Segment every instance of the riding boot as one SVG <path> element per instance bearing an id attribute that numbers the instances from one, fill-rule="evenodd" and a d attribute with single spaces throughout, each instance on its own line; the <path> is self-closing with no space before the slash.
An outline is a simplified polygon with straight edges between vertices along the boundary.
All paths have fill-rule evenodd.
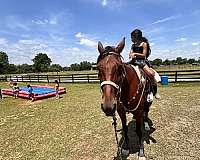
<path id="1" fill-rule="evenodd" d="M 157 92 L 157 84 L 154 82 L 151 83 L 152 88 L 153 96 L 155 96 Z"/>
<path id="2" fill-rule="evenodd" d="M 153 94 L 156 99 L 160 99 L 161 98 L 158 92 L 158 87 L 156 82 L 154 81 L 152 84 L 152 86 Z"/>

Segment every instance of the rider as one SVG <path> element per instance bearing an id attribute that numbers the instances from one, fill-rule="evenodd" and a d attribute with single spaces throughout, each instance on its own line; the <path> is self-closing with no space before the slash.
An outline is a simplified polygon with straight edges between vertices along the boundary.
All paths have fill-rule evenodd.
<path id="1" fill-rule="evenodd" d="M 131 39 L 133 43 L 131 49 L 130 53 L 129 54 L 129 58 L 132 58 L 132 63 L 138 65 L 149 77 L 151 81 L 152 87 L 154 91 L 154 94 L 155 98 L 159 99 L 160 97 L 161 96 L 157 93 L 157 86 L 156 81 L 154 75 L 155 77 L 155 73 L 150 67 L 150 65 L 147 59 L 149 56 L 151 52 L 150 46 L 148 41 L 149 40 L 142 36 L 142 31 L 138 29 L 135 29 L 135 30 L 131 32 Z"/>

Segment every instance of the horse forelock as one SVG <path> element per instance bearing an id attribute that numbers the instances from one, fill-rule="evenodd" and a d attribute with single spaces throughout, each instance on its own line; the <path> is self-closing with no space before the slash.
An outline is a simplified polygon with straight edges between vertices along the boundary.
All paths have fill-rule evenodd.
<path id="1" fill-rule="evenodd" d="M 97 63 L 105 57 L 107 57 L 107 56 L 112 54 L 116 52 L 116 48 L 112 46 L 107 46 L 104 48 L 104 52 L 100 54 L 97 60 Z M 117 56 L 117 53 L 116 54 Z"/>
<path id="2" fill-rule="evenodd" d="M 122 62 L 121 57 L 116 55 L 117 54 L 110 54 L 106 55 L 101 55 L 99 56 L 97 61 L 97 65 L 102 66 L 111 66 L 109 67 L 113 66 L 116 66 L 117 64 L 117 66 L 121 64 L 122 64 Z"/>

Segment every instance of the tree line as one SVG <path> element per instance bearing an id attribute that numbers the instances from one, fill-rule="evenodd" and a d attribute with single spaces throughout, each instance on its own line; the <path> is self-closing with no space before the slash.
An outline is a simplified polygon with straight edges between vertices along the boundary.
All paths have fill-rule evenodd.
<path id="1" fill-rule="evenodd" d="M 85 61 L 78 63 L 71 64 L 69 67 L 63 67 L 59 64 L 52 64 L 52 60 L 49 58 L 47 54 L 43 53 L 39 53 L 32 59 L 33 63 L 32 65 L 26 64 L 14 65 L 16 64 L 10 64 L 8 59 L 8 55 L 4 52 L 1 52 L 0 50 L 0 74 L 23 73 L 30 73 L 47 72 L 71 71 L 73 71 L 90 70 L 92 66 L 93 65 L 97 64 L 93 62 L 92 63 Z M 166 65 L 174 65 L 179 64 L 177 65 L 188 64 L 200 64 L 200 56 L 197 60 L 193 58 L 188 59 L 186 58 L 178 57 L 174 60 L 167 60 L 169 59 L 163 60 L 158 58 L 150 61 L 151 64 L 155 66 Z"/>
<path id="2" fill-rule="evenodd" d="M 164 60 L 157 58 L 151 61 L 150 59 L 150 63 L 155 66 L 166 65 L 176 65 L 191 64 L 200 64 L 200 57 L 197 59 L 199 60 L 197 60 L 193 58 L 188 58 L 190 59 L 179 57 L 178 57 L 174 60 L 170 60 L 168 59 Z"/>
<path id="3" fill-rule="evenodd" d="M 86 70 L 90 70 L 92 66 L 95 63 L 91 63 L 86 61 L 80 62 L 80 64 L 76 63 L 75 64 L 71 64 L 70 67 L 63 67 L 59 64 L 52 64 L 52 60 L 49 58 L 47 54 L 43 53 L 38 53 L 32 60 L 33 64 L 32 65 L 28 64 L 19 64 L 21 65 L 10 64 L 8 59 L 8 55 L 4 52 L 0 51 L 0 74 L 4 74 L 21 73 L 31 73 L 48 72 L 70 71 L 69 70 L 75 71 Z"/>

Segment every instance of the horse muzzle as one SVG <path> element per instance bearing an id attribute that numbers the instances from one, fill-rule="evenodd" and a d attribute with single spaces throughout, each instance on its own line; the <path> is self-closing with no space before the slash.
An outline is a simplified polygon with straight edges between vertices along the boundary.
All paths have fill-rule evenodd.
<path id="1" fill-rule="evenodd" d="M 110 104 L 102 103 L 101 106 L 102 111 L 104 112 L 106 116 L 112 116 L 112 118 L 115 114 L 116 108 L 117 108 L 117 104 L 116 103 L 112 104 Z"/>

